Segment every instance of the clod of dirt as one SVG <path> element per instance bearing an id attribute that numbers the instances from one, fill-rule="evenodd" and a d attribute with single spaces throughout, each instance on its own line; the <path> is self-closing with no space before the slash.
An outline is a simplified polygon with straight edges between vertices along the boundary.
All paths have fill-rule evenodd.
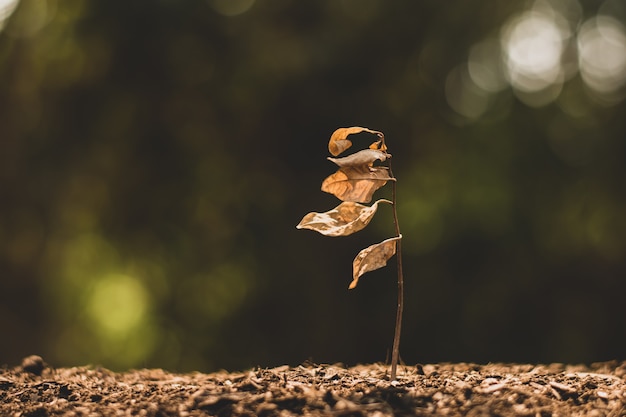
<path id="1" fill-rule="evenodd" d="M 46 363 L 44 362 L 43 358 L 37 355 L 32 355 L 23 359 L 21 365 L 23 371 L 39 376 L 41 375 L 43 371 L 46 367 Z"/>
<path id="2" fill-rule="evenodd" d="M 242 372 L 228 372 L 175 374 L 158 369 L 148 369 L 117 373 L 102 368 L 82 367 L 52 369 L 39 357 L 24 358 L 22 365 L 14 368 L 0 368 L 0 416 L 23 417 L 65 416 L 69 417 L 138 415 L 152 417 L 245 416 L 443 416 L 569 416 L 626 417 L 626 362 L 608 362 L 585 365 L 486 364 L 446 363 L 399 367 L 396 381 L 388 381 L 388 367 L 381 364 L 360 365 L 348 368 L 341 365 L 304 364 L 296 367 L 284 366 L 270 369 L 258 368 Z"/>

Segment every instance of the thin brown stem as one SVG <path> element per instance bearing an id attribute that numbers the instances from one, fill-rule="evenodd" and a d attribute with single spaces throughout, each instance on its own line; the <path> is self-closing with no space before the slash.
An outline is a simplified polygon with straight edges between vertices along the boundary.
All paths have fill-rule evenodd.
<path id="1" fill-rule="evenodd" d="M 396 380 L 397 367 L 399 359 L 399 347 L 400 341 L 402 320 L 404 301 L 404 285 L 401 250 L 401 245 L 402 239 L 398 239 L 396 242 L 396 252 L 398 283 L 398 301 L 395 327 L 395 331 L 392 350 L 391 369 L 390 380 Z M 394 224 L 396 236 L 400 237 L 401 235 L 397 213 L 397 200 L 396 196 L 397 192 L 397 181 L 392 181 L 392 200 Z M 391 162 L 389 162 L 389 172 L 391 177 L 394 178 L 391 168 Z"/>

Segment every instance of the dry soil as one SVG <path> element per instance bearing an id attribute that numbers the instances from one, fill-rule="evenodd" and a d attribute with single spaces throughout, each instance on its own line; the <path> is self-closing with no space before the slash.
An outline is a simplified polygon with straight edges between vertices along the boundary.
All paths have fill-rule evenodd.
<path id="1" fill-rule="evenodd" d="M 191 373 L 172 373 L 159 369 L 147 369 L 118 373 L 98 367 L 50 368 L 40 357 L 32 356 L 24 359 L 21 366 L 0 368 L 0 416 L 46 417 L 51 416 L 287 416 L 547 416 L 626 416 L 626 362 L 605 362 L 588 365 L 540 364 L 486 364 L 452 363 L 400 366 L 397 381 L 388 381 L 388 366 L 380 364 L 349 366 L 307 363 L 296 367 L 256 368 L 241 372 Z"/>

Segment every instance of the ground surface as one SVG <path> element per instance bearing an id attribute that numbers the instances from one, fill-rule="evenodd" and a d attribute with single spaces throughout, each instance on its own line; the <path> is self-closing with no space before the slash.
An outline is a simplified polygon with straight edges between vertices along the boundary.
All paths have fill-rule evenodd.
<path id="1" fill-rule="evenodd" d="M 262 416 L 322 415 L 333 416 L 584 416 L 626 416 L 626 362 L 605 362 L 589 366 L 502 364 L 479 365 L 462 363 L 407 366 L 399 367 L 398 381 L 388 381 L 388 367 L 378 364 L 364 365 L 348 368 L 338 365 L 305 364 L 297 367 L 260 368 L 234 373 L 229 372 L 176 374 L 154 369 L 115 373 L 102 368 L 88 367 L 53 369 L 47 366 L 41 358 L 34 356 L 25 359 L 20 367 L 0 369 L 0 416 L 46 417 L 51 416 Z"/>

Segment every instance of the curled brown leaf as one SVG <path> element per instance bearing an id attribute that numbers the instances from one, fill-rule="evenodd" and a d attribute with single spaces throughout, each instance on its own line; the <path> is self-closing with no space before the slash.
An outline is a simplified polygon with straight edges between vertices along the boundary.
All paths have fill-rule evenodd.
<path id="1" fill-rule="evenodd" d="M 333 162 L 337 165 L 341 167 L 354 166 L 369 166 L 371 167 L 376 160 L 384 161 L 392 156 L 387 153 L 380 150 L 372 149 L 364 149 L 346 157 L 338 158 L 334 158 L 328 157 L 327 159 Z"/>
<path id="2" fill-rule="evenodd" d="M 390 180 L 396 180 L 389 175 L 389 170 L 385 167 L 370 167 L 361 165 L 359 166 L 352 166 L 340 167 L 338 171 L 326 178 L 322 183 L 321 190 L 334 195 L 342 201 L 346 201 L 364 203 L 369 203 L 375 191 L 383 186 Z"/>
<path id="3" fill-rule="evenodd" d="M 357 286 L 359 278 L 365 273 L 384 267 L 389 259 L 396 253 L 396 242 L 401 239 L 402 235 L 396 237 L 387 239 L 379 243 L 369 246 L 358 253 L 353 262 L 353 281 L 349 284 L 349 289 L 353 289 Z"/>
<path id="4" fill-rule="evenodd" d="M 383 140 L 378 140 L 370 145 L 369 148 L 370 149 L 374 149 L 384 151 L 388 150 L 387 149 L 387 147 Z"/>
<path id="5" fill-rule="evenodd" d="M 296 227 L 299 229 L 307 229 L 316 231 L 327 236 L 346 236 L 361 230 L 367 226 L 373 217 L 378 208 L 378 204 L 383 202 L 393 204 L 388 200 L 380 199 L 370 206 L 367 206 L 353 202 L 343 202 L 333 209 L 323 213 L 312 212 L 307 214 Z"/>
<path id="6" fill-rule="evenodd" d="M 378 131 L 372 130 L 368 128 L 362 127 L 350 127 L 346 128 L 340 128 L 336 130 L 331 136 L 328 146 L 330 152 L 333 156 L 337 156 L 347 149 L 351 147 L 352 143 L 347 137 L 352 134 L 357 134 L 362 132 L 366 132 L 374 134 L 381 138 L 384 137 L 383 133 Z"/>

